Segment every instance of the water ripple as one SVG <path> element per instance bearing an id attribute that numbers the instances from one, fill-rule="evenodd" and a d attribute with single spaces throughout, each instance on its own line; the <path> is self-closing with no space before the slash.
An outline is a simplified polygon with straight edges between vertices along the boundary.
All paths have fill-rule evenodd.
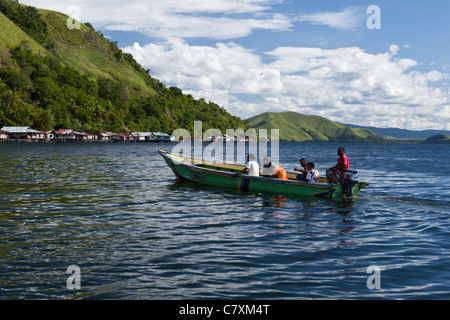
<path id="1" fill-rule="evenodd" d="M 360 172 L 371 184 L 357 199 L 342 201 L 286 197 L 282 195 L 242 194 L 234 191 L 202 187 L 191 183 L 177 181 L 156 151 L 160 147 L 168 148 L 172 145 L 130 144 L 32 144 L 2 144 L 0 148 L 0 169 L 2 173 L 0 187 L 0 297 L 4 299 L 331 299 L 449 299 L 450 280 L 446 272 L 450 246 L 448 211 L 449 205 L 449 186 L 438 185 L 439 179 L 429 177 L 412 169 L 410 155 L 415 154 L 418 159 L 425 159 L 427 154 L 434 154 L 436 159 L 448 159 L 448 150 L 438 146 L 351 144 L 346 148 L 355 166 L 372 168 Z M 303 153 L 311 155 L 321 170 L 334 164 L 335 144 L 294 144 Z M 74 264 L 80 267 L 82 275 L 81 290 L 66 289 L 67 267 Z M 381 289 L 371 291 L 366 284 L 368 277 L 367 268 L 373 264 L 381 268 Z M 280 144 L 281 158 L 286 168 L 295 167 L 298 161 L 292 154 L 294 143 Z M 435 164 L 448 179 L 450 173 L 442 163 L 436 160 Z"/>

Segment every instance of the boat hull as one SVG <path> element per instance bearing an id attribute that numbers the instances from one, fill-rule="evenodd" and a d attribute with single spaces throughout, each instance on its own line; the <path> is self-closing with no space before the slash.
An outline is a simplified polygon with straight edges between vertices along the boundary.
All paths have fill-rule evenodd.
<path id="1" fill-rule="evenodd" d="M 237 175 L 245 166 L 209 162 L 205 161 L 198 161 L 198 163 L 193 159 L 184 158 L 159 150 L 160 154 L 177 177 L 185 179 L 197 183 L 211 186 L 229 188 L 246 192 L 264 192 L 282 194 L 288 194 L 302 196 L 312 196 L 310 197 L 325 196 L 336 198 L 343 197 L 342 185 L 324 183 L 312 183 L 302 182 L 295 180 L 285 180 L 274 178 L 247 176 L 247 174 Z M 359 191 L 368 184 L 364 182 L 358 182 L 353 189 L 353 195 L 358 195 Z"/>

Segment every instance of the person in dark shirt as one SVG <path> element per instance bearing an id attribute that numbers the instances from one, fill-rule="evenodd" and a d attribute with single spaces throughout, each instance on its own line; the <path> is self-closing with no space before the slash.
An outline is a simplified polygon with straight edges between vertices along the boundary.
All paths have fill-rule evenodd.
<path id="1" fill-rule="evenodd" d="M 301 173 L 297 174 L 297 180 L 303 181 L 305 179 L 308 172 L 308 163 L 305 158 L 301 158 L 303 159 L 300 159 L 300 163 L 301 167 L 299 168 L 294 168 L 294 171 L 298 171 Z"/>

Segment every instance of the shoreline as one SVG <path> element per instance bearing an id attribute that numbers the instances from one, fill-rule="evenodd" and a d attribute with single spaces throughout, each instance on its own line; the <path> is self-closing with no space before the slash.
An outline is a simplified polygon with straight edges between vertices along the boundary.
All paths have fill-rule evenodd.
<path id="1" fill-rule="evenodd" d="M 72 140 L 68 139 L 64 140 L 36 139 L 4 139 L 0 140 L 0 144 L 5 143 L 44 143 L 48 144 L 71 143 L 77 143 L 81 144 L 86 143 L 137 143 L 141 144 L 150 143 L 179 143 L 182 141 L 162 140 L 99 140 L 95 139 L 83 140 Z M 304 141 L 284 140 L 280 140 L 277 142 L 290 143 L 335 143 L 350 144 L 354 143 L 361 144 L 427 144 L 425 145 L 432 144 L 446 144 L 448 143 L 436 142 L 425 142 L 425 139 L 422 139 L 414 141 L 409 140 L 405 141 L 401 139 L 392 139 L 392 140 L 368 142 L 366 141 Z M 231 142 L 238 143 L 243 142 L 248 143 L 254 141 L 202 141 L 202 143 L 215 143 L 220 142 L 227 143 Z M 270 144 L 271 140 L 266 142 Z"/>
<path id="2" fill-rule="evenodd" d="M 79 144 L 86 143 L 141 143 L 139 144 L 146 143 L 167 143 L 167 142 L 171 143 L 171 141 L 130 141 L 118 141 L 108 140 L 110 141 L 104 140 L 68 140 L 60 141 L 44 140 L 40 140 L 32 139 L 34 140 L 26 139 L 8 139 L 10 140 L 6 140 L 0 141 L 0 143 L 46 143 L 50 144 L 69 143 L 81 143 Z"/>

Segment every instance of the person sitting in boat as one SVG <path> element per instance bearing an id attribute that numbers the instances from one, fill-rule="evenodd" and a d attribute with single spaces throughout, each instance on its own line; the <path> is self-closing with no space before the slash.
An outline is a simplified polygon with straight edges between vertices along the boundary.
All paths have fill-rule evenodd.
<path id="1" fill-rule="evenodd" d="M 274 169 L 274 167 L 271 162 L 269 157 L 265 156 L 263 160 L 263 166 L 261 176 L 267 177 L 271 176 Z"/>
<path id="2" fill-rule="evenodd" d="M 320 179 L 320 175 L 318 171 L 315 169 L 315 165 L 313 162 L 309 162 L 308 165 L 308 170 L 306 176 L 303 181 L 313 183 L 318 183 Z"/>
<path id="3" fill-rule="evenodd" d="M 301 167 L 299 168 L 295 168 L 292 170 L 301 172 L 302 173 L 297 174 L 297 180 L 304 181 L 308 172 L 308 166 L 307 168 L 308 163 L 305 158 L 303 158 L 299 160 Z"/>
<path id="4" fill-rule="evenodd" d="M 336 166 L 327 169 L 326 172 L 326 176 L 328 183 L 332 183 L 335 184 L 339 183 L 339 180 L 343 177 L 343 173 L 344 171 L 349 169 L 349 160 L 347 156 L 345 155 L 345 151 L 343 147 L 339 147 L 337 152 L 339 156 Z"/>
<path id="5" fill-rule="evenodd" d="M 256 159 L 254 155 L 253 154 L 249 154 L 247 157 L 247 161 L 248 163 L 246 167 L 239 173 L 235 174 L 235 176 L 238 176 L 246 172 L 248 172 L 248 175 L 251 176 L 259 176 L 259 165 L 256 161 Z"/>
<path id="6" fill-rule="evenodd" d="M 273 166 L 270 160 L 270 158 L 266 157 L 263 159 L 263 163 L 264 167 L 263 170 L 263 174 L 266 173 L 270 173 L 266 175 L 268 177 L 281 179 L 286 180 L 288 179 L 287 176 L 286 172 L 284 168 L 280 166 Z M 264 168 L 268 168 L 268 170 L 264 172 Z M 270 168 L 272 168 L 271 173 L 270 170 L 269 172 Z"/>

